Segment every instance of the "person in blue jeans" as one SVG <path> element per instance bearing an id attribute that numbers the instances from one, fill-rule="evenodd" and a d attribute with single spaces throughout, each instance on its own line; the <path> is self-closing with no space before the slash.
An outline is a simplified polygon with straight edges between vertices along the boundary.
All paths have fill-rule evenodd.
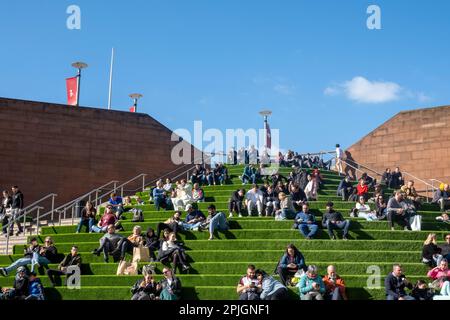
<path id="1" fill-rule="evenodd" d="M 300 232 L 305 238 L 309 240 L 313 238 L 316 234 L 318 230 L 318 226 L 316 223 L 315 216 L 309 210 L 309 205 L 305 203 L 305 204 L 302 205 L 302 211 L 297 213 L 295 220 L 296 225 Z"/>
<path id="2" fill-rule="evenodd" d="M 208 211 L 209 215 L 207 219 L 207 222 L 209 222 L 209 230 L 210 236 L 208 240 L 213 240 L 214 238 L 213 232 L 217 229 L 220 231 L 227 231 L 229 228 L 226 218 L 225 214 L 221 212 L 216 212 L 216 206 L 212 204 L 208 207 Z"/>
<path id="3" fill-rule="evenodd" d="M 242 180 L 243 184 L 247 184 L 249 183 L 256 184 L 257 179 L 258 177 L 256 168 L 252 165 L 246 165 L 244 169 L 244 171 L 242 175 Z"/>
<path id="4" fill-rule="evenodd" d="M 31 272 L 29 276 L 29 295 L 24 299 L 27 300 L 45 300 L 44 293 L 44 289 L 40 280 L 37 276 L 35 272 Z"/>
<path id="5" fill-rule="evenodd" d="M 76 233 L 80 233 L 82 226 L 88 227 L 87 228 L 86 232 L 92 232 L 92 226 L 95 225 L 96 209 L 90 201 L 86 202 L 86 206 L 82 209 L 81 214 L 80 221 L 77 227 Z"/>
<path id="6" fill-rule="evenodd" d="M 37 238 L 33 237 L 34 238 L 30 239 L 30 243 L 29 247 L 25 249 L 24 256 L 24 257 L 17 260 L 7 267 L 3 268 L 0 268 L 0 273 L 4 276 L 8 276 L 11 272 L 15 270 L 19 267 L 21 266 L 25 266 L 29 264 L 32 264 L 31 270 L 34 271 L 34 268 L 37 262 L 37 260 L 35 254 L 41 251 L 41 247 L 38 243 Z"/>
<path id="7" fill-rule="evenodd" d="M 160 180 L 156 182 L 156 186 L 152 191 L 152 195 L 156 210 L 159 211 L 161 206 L 162 207 L 166 209 L 167 211 L 169 207 L 168 203 L 170 202 L 170 199 L 167 199 L 166 195 L 166 191 L 163 187 L 162 181 Z"/>
<path id="8" fill-rule="evenodd" d="M 124 211 L 123 204 L 123 200 L 121 197 L 117 196 L 117 194 L 113 192 L 114 193 L 111 193 L 109 201 L 108 199 L 108 204 L 112 206 L 113 210 L 114 211 L 116 215 L 118 220 L 120 220 L 122 215 Z"/>
<path id="9" fill-rule="evenodd" d="M 336 236 L 334 234 L 333 230 L 338 229 L 343 230 L 343 240 L 348 240 L 348 232 L 350 224 L 350 220 L 344 220 L 344 219 L 341 213 L 337 212 L 333 209 L 333 202 L 328 202 L 326 206 L 326 213 L 323 217 L 322 224 L 324 228 L 327 228 L 329 236 L 332 240 L 336 240 Z"/>

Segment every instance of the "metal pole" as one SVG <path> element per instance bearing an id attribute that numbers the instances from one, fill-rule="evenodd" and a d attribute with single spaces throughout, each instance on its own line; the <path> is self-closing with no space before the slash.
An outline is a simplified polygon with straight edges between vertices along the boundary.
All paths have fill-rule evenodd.
<path id="1" fill-rule="evenodd" d="M 6 256 L 9 252 L 9 243 L 10 233 L 8 229 L 7 231 L 7 235 L 5 252 Z"/>
<path id="2" fill-rule="evenodd" d="M 25 235 L 26 224 L 26 220 L 27 214 L 26 216 L 26 211 L 24 211 L 24 216 L 23 225 L 24 233 Z"/>
<path id="3" fill-rule="evenodd" d="M 72 207 L 72 218 L 71 223 L 73 226 L 74 222 L 74 211 L 75 207 L 73 205 Z M 78 206 L 79 205 L 75 206 L 78 207 Z"/>
<path id="4" fill-rule="evenodd" d="M 108 110 L 112 109 L 111 108 L 112 92 L 113 70 L 114 58 L 114 48 L 112 48 L 111 58 L 110 71 L 109 87 L 108 104 Z"/>
<path id="5" fill-rule="evenodd" d="M 121 188 L 121 196 L 123 199 L 123 185 Z"/>
<path id="6" fill-rule="evenodd" d="M 55 202 L 55 195 L 52 195 L 52 199 L 51 212 L 52 212 L 51 215 L 51 219 L 53 223 L 53 214 Z"/>
<path id="7" fill-rule="evenodd" d="M 145 175 L 146 177 L 145 173 L 143 176 L 142 187 L 142 192 L 144 192 L 145 186 Z"/>
<path id="8" fill-rule="evenodd" d="M 81 73 L 81 68 L 78 68 L 77 81 L 77 97 L 76 106 L 79 106 L 80 92 Z"/>
<path id="9" fill-rule="evenodd" d="M 37 213 L 36 228 L 36 236 L 39 232 L 40 216 L 40 209 L 39 207 Z"/>
<path id="10" fill-rule="evenodd" d="M 98 188 L 96 191 L 95 205 L 97 208 L 98 204 Z"/>

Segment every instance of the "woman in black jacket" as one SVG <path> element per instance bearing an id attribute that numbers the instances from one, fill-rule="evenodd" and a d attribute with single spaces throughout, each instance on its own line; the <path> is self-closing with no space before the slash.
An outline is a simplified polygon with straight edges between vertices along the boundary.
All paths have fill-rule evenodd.
<path id="1" fill-rule="evenodd" d="M 151 260 L 151 262 L 156 261 L 156 257 L 155 252 L 159 252 L 158 251 L 160 247 L 160 241 L 156 235 L 154 229 L 150 227 L 149 227 L 144 237 L 144 246 L 148 247 L 149 249 L 150 256 Z"/>
<path id="2" fill-rule="evenodd" d="M 83 225 L 87 228 L 85 232 L 92 232 L 91 229 L 94 224 L 95 226 L 96 211 L 97 213 L 96 209 L 91 202 L 87 202 L 84 208 L 83 209 L 82 208 L 80 221 L 77 227 L 76 233 L 79 233 Z"/>
<path id="3" fill-rule="evenodd" d="M 131 289 L 131 293 L 133 294 L 131 300 L 155 300 L 158 291 L 157 287 L 158 283 L 156 282 L 151 274 L 147 273 L 145 274 L 143 279 L 138 279 Z"/>
<path id="4" fill-rule="evenodd" d="M 431 268 L 433 268 L 437 266 L 437 261 L 439 261 L 442 257 L 441 253 L 441 249 L 437 245 L 436 234 L 432 233 L 430 233 L 424 243 L 422 254 L 422 262 L 427 265 Z"/>

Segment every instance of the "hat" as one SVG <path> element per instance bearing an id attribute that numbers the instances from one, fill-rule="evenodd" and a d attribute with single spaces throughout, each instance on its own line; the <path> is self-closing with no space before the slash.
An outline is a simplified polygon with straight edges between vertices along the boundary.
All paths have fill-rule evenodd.
<path id="1" fill-rule="evenodd" d="M 185 208 L 185 211 L 189 211 L 188 210 L 193 208 L 192 204 L 187 204 Z"/>
<path id="2" fill-rule="evenodd" d="M 328 202 L 327 202 L 326 206 L 329 207 L 333 207 L 334 203 L 330 201 Z"/>

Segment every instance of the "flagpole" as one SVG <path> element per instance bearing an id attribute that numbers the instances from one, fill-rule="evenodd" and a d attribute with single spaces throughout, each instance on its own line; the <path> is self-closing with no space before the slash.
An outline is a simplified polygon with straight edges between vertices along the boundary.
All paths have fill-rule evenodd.
<path id="1" fill-rule="evenodd" d="M 110 70 L 109 87 L 108 104 L 108 110 L 112 109 L 111 108 L 112 92 L 113 68 L 114 60 L 114 48 L 112 48 L 111 57 Z"/>
<path id="2" fill-rule="evenodd" d="M 72 63 L 72 66 L 77 69 L 78 69 L 77 78 L 77 97 L 76 106 L 79 106 L 80 94 L 81 73 L 81 71 L 83 68 L 87 68 L 88 66 L 86 63 L 82 62 L 74 62 L 76 63 Z"/>

